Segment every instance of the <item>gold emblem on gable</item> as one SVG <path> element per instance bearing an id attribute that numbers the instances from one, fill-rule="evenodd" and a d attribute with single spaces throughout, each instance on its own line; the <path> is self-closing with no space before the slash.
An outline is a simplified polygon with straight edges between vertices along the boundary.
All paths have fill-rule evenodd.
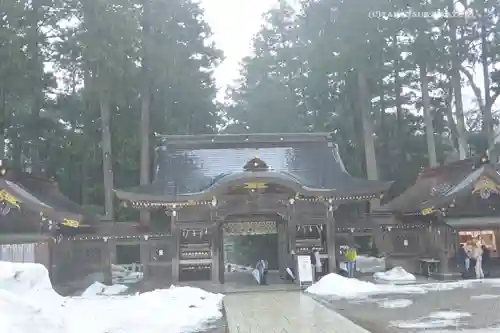
<path id="1" fill-rule="evenodd" d="M 260 182 L 256 182 L 254 183 L 246 183 L 244 184 L 246 189 L 266 189 L 268 184 Z"/>
<path id="2" fill-rule="evenodd" d="M 7 190 L 3 189 L 1 190 L 0 191 L 0 202 L 5 202 L 9 203 L 14 206 L 18 208 L 20 208 L 18 199 L 9 193 Z"/>
<path id="3" fill-rule="evenodd" d="M 492 194 L 500 195 L 500 187 L 496 182 L 489 178 L 484 176 L 481 176 L 478 181 L 474 184 L 474 187 L 472 193 L 474 194 L 478 193 L 482 199 L 488 199 L 491 195 Z"/>
<path id="4" fill-rule="evenodd" d="M 61 225 L 63 225 L 74 228 L 78 228 L 80 224 L 78 221 L 65 218 L 64 219 Z"/>
<path id="5" fill-rule="evenodd" d="M 426 209 L 422 209 L 421 212 L 422 215 L 429 215 L 433 213 L 434 211 L 434 209 L 432 208 L 424 208 Z"/>

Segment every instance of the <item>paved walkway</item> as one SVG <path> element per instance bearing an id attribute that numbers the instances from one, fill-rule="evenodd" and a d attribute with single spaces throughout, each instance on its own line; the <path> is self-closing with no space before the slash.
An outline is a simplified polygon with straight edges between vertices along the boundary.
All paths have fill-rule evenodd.
<path id="1" fill-rule="evenodd" d="M 224 304 L 230 333 L 369 333 L 369 332 L 335 312 L 329 309 L 302 292 L 294 292 L 277 291 L 273 292 L 236 294 L 225 295 Z"/>

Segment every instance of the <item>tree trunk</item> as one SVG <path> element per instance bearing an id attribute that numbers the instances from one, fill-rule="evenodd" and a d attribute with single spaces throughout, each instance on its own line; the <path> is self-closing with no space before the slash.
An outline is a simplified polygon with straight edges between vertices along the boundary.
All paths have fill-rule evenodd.
<path id="1" fill-rule="evenodd" d="M 80 147 L 82 156 L 81 157 L 81 205 L 89 205 L 89 189 L 89 153 L 90 153 L 86 147 L 86 143 L 90 141 L 92 130 L 92 124 L 87 120 L 91 117 L 84 116 L 83 139 L 83 145 Z M 92 110 L 92 105 L 96 105 L 92 101 L 91 87 L 92 83 L 92 75 L 88 63 L 85 64 L 86 67 L 84 71 L 84 87 L 83 93 L 85 110 L 88 115 L 92 114 L 94 110 Z"/>
<path id="2" fill-rule="evenodd" d="M 463 106 L 460 71 L 460 58 L 458 44 L 456 34 L 457 30 L 454 17 L 450 17 L 449 20 L 450 37 L 451 45 L 451 80 L 454 92 L 455 106 L 455 113 L 457 121 L 457 128 L 459 136 L 458 140 L 459 148 L 459 153 L 460 159 L 466 159 L 468 147 L 467 140 L 467 135 L 465 127 L 465 120 Z M 448 10 L 451 14 L 455 12 L 453 0 L 448 0 Z"/>
<path id="3" fill-rule="evenodd" d="M 43 75 L 44 73 L 40 51 L 40 36 L 39 34 L 40 18 L 42 8 L 39 0 L 31 0 L 31 10 L 30 29 L 28 39 L 28 46 L 31 57 L 31 69 L 30 67 L 32 77 L 31 104 L 31 116 L 32 116 L 30 129 L 31 131 L 30 160 L 31 171 L 34 173 L 40 173 L 42 169 L 40 156 L 41 140 L 40 142 L 41 133 L 39 124 L 40 116 L 40 112 L 43 106 Z"/>
<path id="4" fill-rule="evenodd" d="M 111 112 L 109 102 L 109 98 L 106 92 L 101 92 L 99 100 L 100 104 L 102 135 L 103 170 L 104 188 L 105 210 L 105 215 L 108 220 L 113 220 L 114 216 L 114 199 L 113 190 L 114 178 L 112 160 L 111 131 L 110 132 L 111 118 Z"/>
<path id="5" fill-rule="evenodd" d="M 420 76 L 422 91 L 423 112 L 424 116 L 426 131 L 427 148 L 428 152 L 429 162 L 429 166 L 433 167 L 437 166 L 436 147 L 435 142 L 433 121 L 432 116 L 430 112 L 430 107 L 429 92 L 427 72 L 426 68 L 423 62 L 419 66 L 420 72 Z"/>
<path id="6" fill-rule="evenodd" d="M 8 126 L 7 123 L 7 110 L 6 95 L 5 88 L 0 88 L 0 143 L 0 160 L 4 160 L 5 158 L 5 144 L 6 130 Z"/>
<path id="7" fill-rule="evenodd" d="M 486 23 L 487 18 L 486 15 L 485 1 L 483 0 L 482 3 L 480 23 L 481 29 L 480 35 L 481 43 L 481 63 L 483 72 L 484 94 L 484 102 L 485 106 L 483 110 L 483 122 L 482 131 L 487 135 L 488 145 L 488 149 L 493 148 L 495 139 L 493 124 L 492 110 L 492 98 L 490 94 L 490 81 L 488 65 L 488 60 L 489 56 L 488 47 Z M 496 162 L 496 157 L 490 156 L 491 159 Z"/>
<path id="8" fill-rule="evenodd" d="M 140 184 L 145 185 L 150 183 L 150 145 L 149 141 L 150 135 L 150 123 L 151 83 L 150 74 L 151 70 L 150 66 L 151 38 L 150 14 L 151 6 L 149 0 L 143 0 L 143 18 L 142 22 L 143 34 L 143 42 L 142 49 L 143 53 L 142 60 L 142 77 L 141 100 L 140 144 Z M 150 212 L 147 210 L 140 210 L 140 220 L 141 224 L 148 225 L 150 221 Z"/>
<path id="9" fill-rule="evenodd" d="M 370 180 L 378 180 L 378 170 L 376 158 L 374 139 L 374 135 L 371 111 L 371 104 L 367 81 L 364 73 L 360 69 L 357 74 L 359 93 L 359 109 L 361 113 L 365 154 L 365 159 L 367 174 L 367 178 Z M 371 204 L 371 209 L 375 208 L 380 203 L 374 200 Z"/>
<path id="10" fill-rule="evenodd" d="M 459 136 L 457 126 L 455 120 L 453 116 L 452 104 L 453 100 L 453 89 L 450 81 L 449 84 L 447 95 L 445 101 L 445 113 L 447 120 L 451 133 L 451 138 L 450 142 L 452 146 L 457 152 L 459 149 Z"/>
<path id="11" fill-rule="evenodd" d="M 397 119 L 396 137 L 398 141 L 401 146 L 405 146 L 406 138 L 404 128 L 405 128 L 404 121 L 404 116 L 402 104 L 402 87 L 400 75 L 401 68 L 400 59 L 400 53 L 398 49 L 394 63 L 394 90 L 396 106 L 396 121 Z M 399 154 L 399 159 L 396 166 L 398 169 L 402 167 L 406 164 L 407 158 L 405 153 Z M 397 39 L 394 35 L 393 42 L 393 46 L 397 51 Z"/>

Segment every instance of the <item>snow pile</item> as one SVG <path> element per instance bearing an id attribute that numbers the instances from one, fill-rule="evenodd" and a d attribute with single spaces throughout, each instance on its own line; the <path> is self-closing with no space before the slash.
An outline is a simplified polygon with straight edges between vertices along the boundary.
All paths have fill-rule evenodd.
<path id="1" fill-rule="evenodd" d="M 376 272 L 373 276 L 375 280 L 377 280 L 387 282 L 393 282 L 397 283 L 406 282 L 414 282 L 416 281 L 416 277 L 412 274 L 408 273 L 405 269 L 399 266 L 397 266 L 390 270 L 385 272 Z"/>
<path id="2" fill-rule="evenodd" d="M 92 297 L 101 295 L 103 296 L 107 296 L 118 295 L 124 293 L 128 288 L 128 287 L 124 285 L 116 284 L 111 286 L 107 286 L 99 282 L 95 282 L 90 286 L 83 292 L 81 296 L 84 297 Z"/>
<path id="3" fill-rule="evenodd" d="M 0 261 L 0 291 L 8 291 L 20 295 L 31 295 L 36 293 L 38 295 L 50 298 L 61 298 L 61 296 L 54 291 L 52 287 L 47 269 L 42 264 L 22 263 L 15 263 Z"/>
<path id="4" fill-rule="evenodd" d="M 132 296 L 90 296 L 102 287 L 98 284 L 93 285 L 87 297 L 61 297 L 52 288 L 47 271 L 41 264 L 17 264 L 0 262 L 0 309 L 1 313 L 0 332 L 17 333 L 118 333 L 126 332 L 131 333 L 180 333 L 198 330 L 222 316 L 221 307 L 223 295 L 209 293 L 197 288 L 185 287 L 173 287 Z M 116 292 L 112 287 L 110 293 Z"/>
<path id="5" fill-rule="evenodd" d="M 330 296 L 342 298 L 356 298 L 365 297 L 378 294 L 422 294 L 427 292 L 423 289 L 415 286 L 413 286 L 378 285 L 370 282 L 362 281 L 352 278 L 346 278 L 337 274 L 331 273 L 323 277 L 316 283 L 306 289 L 306 292 L 313 294 L 325 296 Z"/>
<path id="6" fill-rule="evenodd" d="M 356 259 L 356 270 L 362 273 L 369 273 L 382 272 L 386 270 L 386 262 L 385 258 L 370 257 L 359 255 Z"/>

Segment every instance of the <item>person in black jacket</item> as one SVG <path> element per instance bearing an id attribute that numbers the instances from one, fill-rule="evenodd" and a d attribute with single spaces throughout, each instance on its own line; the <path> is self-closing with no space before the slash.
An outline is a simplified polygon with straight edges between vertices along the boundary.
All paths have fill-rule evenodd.
<path id="1" fill-rule="evenodd" d="M 491 253 L 489 248 L 484 245 L 482 245 L 483 254 L 482 255 L 482 262 L 483 268 L 485 275 L 489 275 L 490 271 L 490 267 Z"/>

